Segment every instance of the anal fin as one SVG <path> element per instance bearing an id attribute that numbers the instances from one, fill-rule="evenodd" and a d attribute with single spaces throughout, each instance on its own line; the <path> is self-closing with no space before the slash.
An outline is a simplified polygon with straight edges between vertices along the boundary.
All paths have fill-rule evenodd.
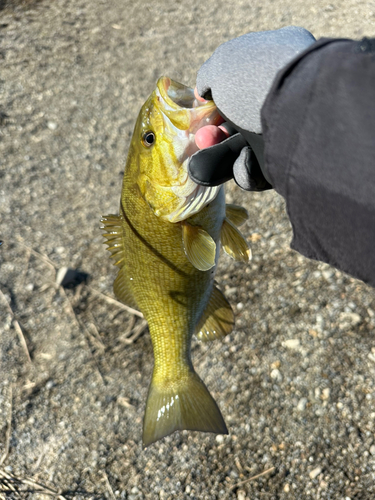
<path id="1" fill-rule="evenodd" d="M 231 306 L 221 291 L 214 286 L 209 302 L 200 320 L 197 325 L 195 334 L 198 339 L 202 341 L 209 341 L 224 337 L 232 331 L 234 324 L 234 315 Z"/>
<path id="2" fill-rule="evenodd" d="M 223 223 L 221 231 L 221 241 L 224 251 L 236 261 L 248 262 L 251 258 L 251 250 L 248 244 L 242 234 L 232 222 L 226 218 Z"/>
<path id="3" fill-rule="evenodd" d="M 226 204 L 226 218 L 231 222 L 237 227 L 243 224 L 248 218 L 248 213 L 246 209 L 240 206 L 232 204 Z"/>
<path id="4" fill-rule="evenodd" d="M 193 266 L 202 271 L 206 271 L 212 268 L 215 264 L 216 248 L 216 244 L 212 237 L 203 229 L 198 226 L 194 226 L 186 222 L 182 222 L 182 234 L 184 249 L 187 257 Z"/>

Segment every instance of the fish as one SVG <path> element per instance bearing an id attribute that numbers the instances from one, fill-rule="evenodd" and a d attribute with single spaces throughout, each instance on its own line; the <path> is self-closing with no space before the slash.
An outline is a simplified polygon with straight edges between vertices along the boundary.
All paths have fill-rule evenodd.
<path id="1" fill-rule="evenodd" d="M 196 131 L 204 125 L 220 123 L 220 116 L 213 101 L 200 102 L 196 100 L 192 89 L 167 77 L 160 77 L 154 90 L 141 108 L 129 147 L 122 187 L 119 214 L 112 214 L 102 217 L 105 242 L 119 271 L 114 282 L 114 293 L 118 300 L 142 312 L 148 323 L 154 354 L 154 366 L 146 404 L 143 426 L 143 446 L 145 447 L 178 430 L 190 430 L 226 434 L 228 430 L 218 406 L 194 368 L 191 359 L 191 344 L 193 335 L 203 342 L 218 339 L 230 333 L 234 325 L 234 316 L 231 306 L 214 281 L 220 246 L 234 259 L 248 263 L 252 251 L 238 228 L 249 216 L 243 207 L 225 204 L 224 186 L 205 187 L 197 184 L 189 177 L 187 167 L 190 156 L 197 150 L 194 139 Z"/>

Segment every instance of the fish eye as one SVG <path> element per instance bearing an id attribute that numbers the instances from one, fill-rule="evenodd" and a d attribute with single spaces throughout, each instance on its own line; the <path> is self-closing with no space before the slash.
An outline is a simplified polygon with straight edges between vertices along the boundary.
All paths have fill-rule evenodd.
<path id="1" fill-rule="evenodd" d="M 142 142 L 145 147 L 149 147 L 153 145 L 155 141 L 155 137 L 156 139 L 154 132 L 150 131 L 148 131 L 144 133 L 142 137 Z"/>

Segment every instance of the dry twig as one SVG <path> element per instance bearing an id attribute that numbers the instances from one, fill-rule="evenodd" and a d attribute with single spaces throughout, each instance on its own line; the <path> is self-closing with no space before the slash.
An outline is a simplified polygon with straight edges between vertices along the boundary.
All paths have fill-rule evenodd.
<path id="1" fill-rule="evenodd" d="M 22 242 L 20 237 L 18 237 L 16 241 L 17 245 L 18 244 L 30 252 L 35 256 L 41 260 L 43 260 L 52 270 L 56 271 L 56 270 L 58 266 L 51 261 L 47 256 L 39 252 L 28 246 L 24 243 Z"/>
<path id="2" fill-rule="evenodd" d="M 88 286 L 87 287 L 88 289 L 98 295 L 102 297 L 108 302 L 117 306 L 139 317 L 143 318 L 143 314 L 135 309 L 132 308 L 106 295 L 95 289 Z"/>
<path id="3" fill-rule="evenodd" d="M 0 499 L 1 497 L 1 491 L 5 492 L 6 497 L 8 492 L 19 493 L 26 491 L 29 493 L 40 493 L 51 496 L 59 500 L 67 500 L 61 493 L 61 491 L 56 490 L 43 484 L 28 478 L 24 479 L 19 479 L 14 475 L 7 472 L 0 468 Z M 34 491 L 31 492 L 22 488 L 22 486 L 30 486 L 34 488 Z"/>
<path id="4" fill-rule="evenodd" d="M 231 486 L 229 489 L 229 491 L 231 491 L 241 486 L 254 480 L 271 472 L 276 468 L 274 467 L 272 467 L 258 474 L 236 484 Z"/>
<path id="5" fill-rule="evenodd" d="M 67 309 L 77 326 L 80 332 L 84 331 L 83 336 L 88 347 L 88 350 L 95 365 L 98 373 L 103 385 L 105 385 L 105 382 L 101 373 L 99 367 L 93 354 L 88 343 L 87 336 L 93 337 L 88 331 L 84 325 L 80 322 L 68 297 L 63 287 L 59 286 L 59 290 L 61 294 L 65 299 L 67 304 Z"/>
<path id="6" fill-rule="evenodd" d="M 107 475 L 105 471 L 102 471 L 105 483 L 106 483 L 107 488 L 109 495 L 110 496 L 112 500 L 116 500 L 116 497 L 111 486 Z"/>
<path id="7" fill-rule="evenodd" d="M 12 319 L 13 325 L 17 333 L 23 349 L 26 356 L 29 362 L 32 363 L 32 362 L 26 341 L 19 323 L 15 317 L 14 313 L 5 296 L 1 290 L 0 291 L 0 297 L 2 297 L 3 301 L 6 306 L 12 317 Z"/>
<path id="8" fill-rule="evenodd" d="M 10 387 L 10 407 L 8 417 L 7 427 L 5 439 L 5 450 L 0 460 L 0 466 L 5 462 L 8 456 L 9 452 L 9 448 L 11 432 L 12 415 L 13 395 L 13 389 L 11 384 Z"/>

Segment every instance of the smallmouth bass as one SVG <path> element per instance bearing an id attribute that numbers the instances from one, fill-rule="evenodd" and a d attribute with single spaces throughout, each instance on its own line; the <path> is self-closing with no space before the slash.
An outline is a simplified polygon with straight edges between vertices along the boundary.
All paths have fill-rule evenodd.
<path id="1" fill-rule="evenodd" d="M 231 332 L 234 324 L 233 312 L 227 300 L 213 282 L 219 253 L 220 241 L 225 251 L 235 259 L 247 262 L 251 257 L 250 249 L 237 227 L 247 219 L 247 211 L 241 207 L 225 204 L 223 186 L 206 187 L 195 184 L 188 175 L 187 166 L 189 158 L 197 149 L 194 138 L 196 131 L 204 125 L 219 123 L 220 117 L 213 101 L 202 103 L 195 99 L 193 90 L 166 77 L 158 79 L 156 88 L 142 107 L 136 123 L 128 154 L 123 181 L 119 215 L 103 216 L 106 243 L 119 270 L 114 285 L 115 296 L 124 303 L 141 311 L 148 322 L 154 353 L 154 369 L 147 400 L 143 428 L 144 447 L 176 431 L 185 429 L 224 434 L 228 432 L 219 408 L 206 387 L 194 370 L 190 354 L 192 334 L 202 341 L 214 340 Z"/>

